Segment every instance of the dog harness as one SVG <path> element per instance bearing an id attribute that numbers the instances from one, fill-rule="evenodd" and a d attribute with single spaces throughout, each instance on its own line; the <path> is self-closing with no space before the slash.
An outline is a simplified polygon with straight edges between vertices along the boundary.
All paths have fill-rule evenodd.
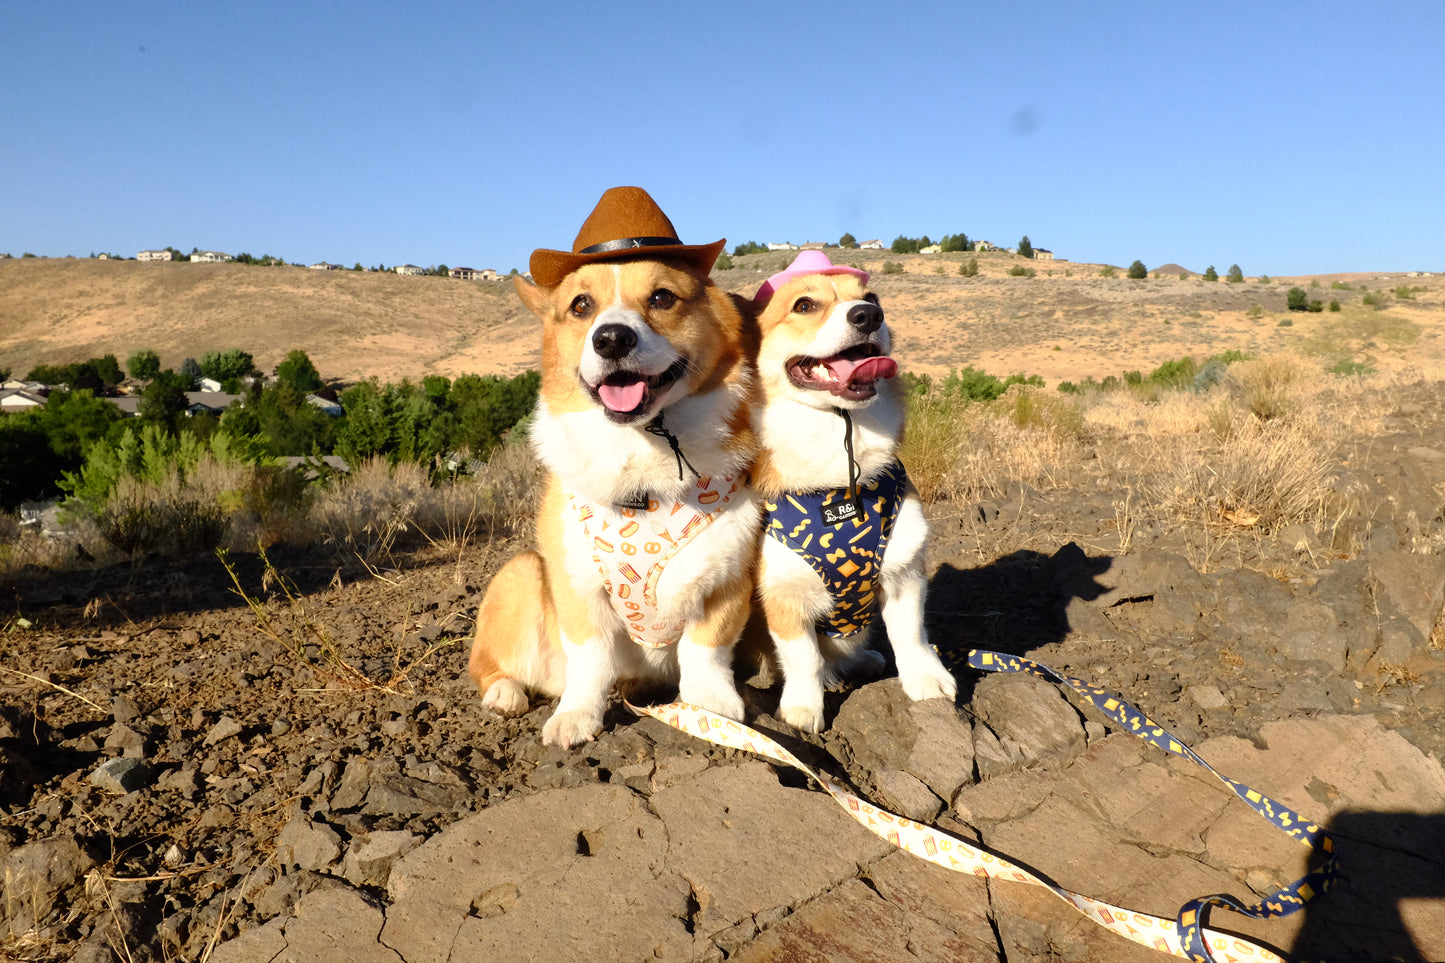
<path id="1" fill-rule="evenodd" d="M 849 636 L 870 626 L 878 606 L 877 587 L 884 552 L 903 497 L 907 475 L 901 462 L 893 461 L 874 482 L 860 486 L 861 498 L 853 499 L 847 487 L 785 494 L 776 501 L 764 500 L 766 533 L 797 553 L 820 576 L 834 604 L 832 610 L 816 624 L 819 632 L 836 637 Z"/>
<path id="2" fill-rule="evenodd" d="M 650 496 L 640 495 L 631 503 L 602 507 L 569 492 L 569 503 L 592 548 L 594 558 L 615 611 L 622 617 L 632 640 L 645 647 L 660 648 L 676 643 L 684 632 L 687 620 L 669 620 L 660 615 L 656 589 L 666 565 L 699 532 L 723 512 L 743 486 L 737 477 L 699 477 L 667 508 Z"/>

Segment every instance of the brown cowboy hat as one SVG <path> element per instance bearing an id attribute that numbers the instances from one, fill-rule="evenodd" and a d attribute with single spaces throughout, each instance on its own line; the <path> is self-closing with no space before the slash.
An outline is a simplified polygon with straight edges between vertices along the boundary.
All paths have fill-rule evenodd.
<path id="1" fill-rule="evenodd" d="M 605 192 L 581 228 L 570 252 L 545 249 L 536 249 L 530 257 L 530 270 L 534 282 L 543 287 L 554 287 L 568 274 L 582 265 L 600 261 L 631 259 L 639 257 L 664 257 L 681 260 L 704 274 L 710 272 L 727 240 L 721 239 L 708 245 L 684 245 L 677 237 L 672 223 L 646 191 L 637 187 L 614 187 Z"/>

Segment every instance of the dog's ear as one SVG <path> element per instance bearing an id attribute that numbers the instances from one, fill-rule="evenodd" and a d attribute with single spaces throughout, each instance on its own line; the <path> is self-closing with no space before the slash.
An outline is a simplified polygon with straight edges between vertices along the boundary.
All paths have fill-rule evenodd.
<path id="1" fill-rule="evenodd" d="M 550 314 L 550 304 L 547 292 L 518 273 L 512 277 L 514 287 L 522 301 L 533 314 L 542 319 L 547 319 Z"/>

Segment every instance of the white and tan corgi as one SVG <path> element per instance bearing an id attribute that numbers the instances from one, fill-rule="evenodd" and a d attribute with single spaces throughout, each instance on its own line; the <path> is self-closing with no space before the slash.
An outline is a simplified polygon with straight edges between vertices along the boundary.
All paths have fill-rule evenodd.
<path id="1" fill-rule="evenodd" d="M 489 709 L 508 716 L 527 710 L 529 689 L 561 700 L 542 731 L 545 743 L 567 747 L 595 738 L 614 682 L 643 678 L 677 679 L 681 698 L 737 720 L 744 710 L 732 676 L 732 649 L 746 621 L 753 591 L 752 570 L 760 528 L 760 507 L 746 480 L 757 446 L 749 415 L 753 385 L 743 312 L 707 276 L 723 244 L 683 246 L 662 210 L 639 188 L 615 188 L 605 193 L 569 252 L 538 250 L 530 261 L 535 284 L 517 279 L 517 292 L 543 325 L 542 381 L 530 439 L 549 475 L 537 522 L 537 551 L 518 554 L 494 578 L 482 603 L 468 669 Z"/>
<path id="2" fill-rule="evenodd" d="M 833 263 L 821 252 L 802 252 L 789 268 L 767 280 L 753 299 L 760 333 L 756 368 L 760 391 L 753 416 L 762 447 L 753 477 L 767 516 L 757 575 L 759 596 L 784 679 L 778 716 L 799 729 L 818 732 L 823 726 L 823 691 L 828 675 L 862 651 L 878 614 L 886 627 L 905 693 L 912 699 L 954 698 L 957 684 L 928 643 L 923 622 L 926 524 L 921 502 L 898 461 L 904 421 L 904 403 L 890 351 L 890 336 L 878 298 L 867 289 L 867 272 Z"/>

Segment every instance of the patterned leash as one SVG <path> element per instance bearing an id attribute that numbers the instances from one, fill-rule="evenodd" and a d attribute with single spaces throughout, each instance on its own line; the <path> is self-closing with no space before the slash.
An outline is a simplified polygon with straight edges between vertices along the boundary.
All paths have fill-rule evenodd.
<path id="1" fill-rule="evenodd" d="M 1172 920 L 1136 912 L 1070 891 L 993 853 L 948 834 L 873 806 L 806 764 L 767 735 L 696 706 L 683 703 L 631 708 L 636 712 L 720 746 L 749 751 L 797 769 L 814 779 L 853 818 L 894 846 L 951 871 L 1042 886 L 1098 924 L 1138 944 L 1198 963 L 1261 961 L 1265 963 L 1284 963 L 1276 953 L 1238 936 L 1211 929 L 1205 926 L 1208 909 L 1218 905 L 1259 920 L 1291 915 L 1317 893 L 1328 889 L 1337 877 L 1332 840 L 1315 826 L 1271 799 L 1217 772 L 1193 751 L 1138 710 L 1109 693 L 1025 658 L 971 649 L 967 664 L 983 671 L 1021 672 L 1066 685 L 1130 732 L 1168 753 L 1191 759 L 1228 785 L 1240 799 L 1282 831 L 1327 857 L 1321 867 L 1257 903 L 1247 904 L 1225 893 L 1189 900 Z"/>

